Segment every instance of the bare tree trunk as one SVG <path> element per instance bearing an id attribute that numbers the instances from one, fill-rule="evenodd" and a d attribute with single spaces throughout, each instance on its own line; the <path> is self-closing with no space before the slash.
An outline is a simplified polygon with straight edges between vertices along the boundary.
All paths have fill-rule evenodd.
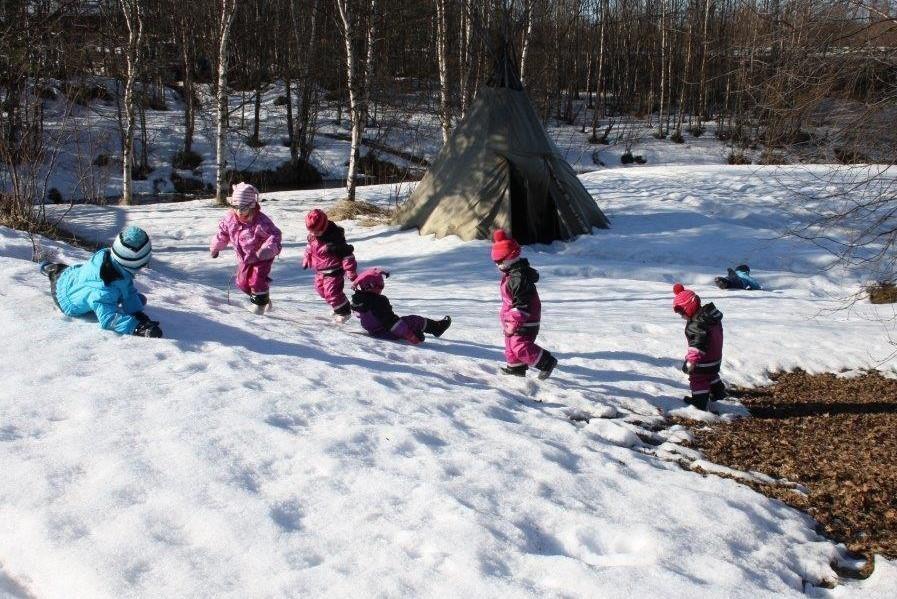
<path id="1" fill-rule="evenodd" d="M 301 86 L 301 93 L 297 91 L 297 122 L 294 126 L 295 135 L 291 144 L 291 157 L 295 161 L 298 155 L 307 160 L 312 150 L 314 125 L 311 121 L 311 108 L 315 87 L 311 79 L 312 67 L 316 57 L 315 51 L 318 44 L 316 39 L 317 33 L 318 14 L 320 7 L 320 0 L 314 0 L 311 6 L 307 36 L 303 38 L 300 29 L 296 8 L 296 2 L 290 2 L 291 17 L 297 50 L 304 47 L 304 56 L 297 56 L 297 60 L 301 63 L 298 85 Z M 338 116 L 338 124 L 342 119 Z M 341 101 L 339 107 L 341 111 Z"/>
<path id="2" fill-rule="evenodd" d="M 193 87 L 193 67 L 192 52 L 187 48 L 192 48 L 192 42 L 186 26 L 181 29 L 181 55 L 184 71 L 184 95 L 185 111 L 184 115 L 185 127 L 184 144 L 183 149 L 184 153 L 188 153 L 192 151 L 192 145 L 194 133 L 195 121 L 195 110 L 194 105 L 195 95 Z"/>
<path id="3" fill-rule="evenodd" d="M 712 0 L 705 0 L 705 6 L 703 23 L 702 42 L 702 54 L 700 71 L 699 94 L 699 102 L 697 123 L 697 127 L 701 129 L 703 121 L 706 119 L 706 98 L 707 94 L 706 75 L 707 58 L 709 51 L 708 30 L 710 9 Z"/>
<path id="4" fill-rule="evenodd" d="M 603 95 L 604 85 L 604 68 L 605 46 L 605 34 L 607 15 L 607 0 L 601 0 L 600 19 L 601 19 L 599 49 L 596 82 L 596 104 L 593 113 L 591 142 L 596 143 L 599 141 L 597 135 L 597 128 L 599 120 L 603 115 L 604 109 Z"/>
<path id="5" fill-rule="evenodd" d="M 217 113 L 216 150 L 216 202 L 221 205 L 226 205 L 226 196 L 227 192 L 225 179 L 227 164 L 225 157 L 225 149 L 229 115 L 227 85 L 228 52 L 227 51 L 229 38 L 238 0 L 220 0 L 220 11 L 218 27 L 218 64 L 216 98 Z"/>
<path id="6" fill-rule="evenodd" d="M 298 148 L 295 131 L 294 122 L 292 100 L 292 81 L 289 72 L 289 63 L 285 68 L 284 78 L 286 107 L 286 115 L 287 133 L 291 158 L 294 163 L 298 157 Z"/>
<path id="7" fill-rule="evenodd" d="M 140 96 L 140 100 L 137 104 L 137 111 L 140 123 L 141 139 L 140 157 L 138 167 L 138 171 L 140 174 L 140 178 L 144 178 L 149 171 L 148 156 L 148 133 L 146 121 L 146 104 L 148 100 L 146 93 L 148 86 L 145 81 Z"/>
<path id="8" fill-rule="evenodd" d="M 687 48 L 684 67 L 684 71 L 681 83 L 676 128 L 676 139 L 680 140 L 682 137 L 681 131 L 682 127 L 685 103 L 686 93 L 688 86 L 688 80 L 689 76 L 692 50 L 692 26 L 690 20 L 686 34 L 688 39 L 687 44 Z"/>
<path id="9" fill-rule="evenodd" d="M 460 35 L 459 74 L 460 87 L 459 91 L 460 99 L 460 117 L 463 119 L 466 115 L 470 97 L 470 81 L 472 66 L 471 56 L 473 44 L 473 35 L 472 28 L 473 24 L 471 12 L 470 0 L 462 0 L 461 5 Z"/>
<path id="10" fill-rule="evenodd" d="M 376 29 L 376 20 L 377 0 L 370 0 L 370 10 L 369 23 L 366 38 L 367 42 L 365 60 L 363 71 L 364 77 L 362 84 L 363 105 L 362 103 L 364 120 L 361 127 L 366 127 L 370 116 L 371 92 L 373 85 L 372 75 L 373 71 L 373 52 L 375 43 Z"/>
<path id="11" fill-rule="evenodd" d="M 134 107 L 134 88 L 140 64 L 142 49 L 143 25 L 143 10 L 140 0 L 120 0 L 122 10 L 128 32 L 128 44 L 126 54 L 127 71 L 124 94 L 124 107 L 125 125 L 124 129 L 122 157 L 123 178 L 121 204 L 129 206 L 132 202 L 132 173 L 135 120 Z"/>
<path id="12" fill-rule="evenodd" d="M 437 15 L 437 37 L 436 41 L 438 66 L 440 83 L 440 116 L 443 142 L 447 143 L 450 135 L 452 118 L 448 74 L 447 29 L 446 0 L 435 0 Z"/>
<path id="13" fill-rule="evenodd" d="M 261 144 L 260 135 L 260 117 L 261 95 L 261 82 L 258 82 L 255 90 L 254 97 L 253 130 L 251 138 L 253 145 L 257 146 Z"/>
<path id="14" fill-rule="evenodd" d="M 361 15 L 357 15 L 357 22 L 351 9 L 356 7 L 349 5 L 350 0 L 335 0 L 342 24 L 346 51 L 347 81 L 348 87 L 352 128 L 350 153 L 346 185 L 348 201 L 355 201 L 356 191 L 356 180 L 360 151 L 367 115 L 367 94 L 364 88 L 369 70 L 369 58 L 372 52 L 374 29 L 374 15 L 376 8 L 376 0 L 370 0 L 370 13 L 367 33 L 368 47 L 363 59 L 358 56 L 360 52 L 356 49 L 355 38 L 357 34 L 356 24 L 361 25 Z"/>
<path id="15" fill-rule="evenodd" d="M 525 0 L 524 18 L 526 25 L 524 30 L 520 64 L 520 77 L 521 83 L 525 83 L 527 59 L 528 58 L 529 44 L 533 27 L 533 21 L 532 12 L 534 0 Z"/>
<path id="16" fill-rule="evenodd" d="M 659 116 L 657 136 L 660 138 L 665 138 L 664 127 L 665 93 L 665 89 L 667 77 L 666 50 L 666 0 L 660 0 L 661 8 L 660 24 L 659 26 L 661 34 L 661 59 L 660 64 L 661 70 L 660 89 Z"/>

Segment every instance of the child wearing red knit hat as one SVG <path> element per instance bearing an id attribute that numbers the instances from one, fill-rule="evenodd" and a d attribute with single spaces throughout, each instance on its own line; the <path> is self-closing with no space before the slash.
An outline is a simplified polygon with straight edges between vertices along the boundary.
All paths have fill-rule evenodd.
<path id="1" fill-rule="evenodd" d="M 673 310 L 686 320 L 685 333 L 688 344 L 687 354 L 682 366 L 683 372 L 689 375 L 691 397 L 685 398 L 686 403 L 707 411 L 711 400 L 715 401 L 726 397 L 726 391 L 719 374 L 722 360 L 723 338 L 723 330 L 721 322 L 723 315 L 712 303 L 702 306 L 699 296 L 678 282 L 673 287 L 674 295 Z"/>
<path id="2" fill-rule="evenodd" d="M 332 320 L 341 325 L 351 317 L 350 303 L 344 292 L 344 278 L 355 281 L 357 274 L 357 264 L 354 254 L 354 247 L 346 242 L 344 229 L 328 219 L 323 210 L 315 208 L 308 213 L 305 220 L 308 231 L 307 242 L 302 264 L 304 270 L 310 268 L 315 271 L 314 286 L 317 293 L 333 310 Z"/>
<path id="3" fill-rule="evenodd" d="M 535 285 L 539 278 L 537 271 L 530 267 L 527 259 L 521 257 L 521 247 L 501 229 L 494 232 L 491 257 L 502 273 L 500 288 L 502 303 L 500 318 L 505 338 L 505 354 L 508 366 L 501 368 L 503 374 L 524 377 L 529 366 L 535 367 L 539 371 L 538 378 L 543 379 L 548 378 L 557 364 L 557 359 L 534 342 L 539 332 L 541 309 L 541 302 Z"/>

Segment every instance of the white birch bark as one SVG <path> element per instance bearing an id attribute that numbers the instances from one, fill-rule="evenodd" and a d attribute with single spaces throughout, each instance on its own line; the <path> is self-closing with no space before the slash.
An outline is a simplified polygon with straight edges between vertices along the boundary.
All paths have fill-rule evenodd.
<path id="1" fill-rule="evenodd" d="M 218 29 L 219 38 L 218 53 L 218 65 L 216 99 L 216 117 L 217 121 L 216 140 L 216 201 L 220 204 L 225 205 L 227 192 L 225 179 L 227 163 L 225 157 L 226 136 L 228 128 L 228 121 L 229 115 L 227 85 L 228 51 L 228 44 L 238 0 L 220 0 L 220 11 Z"/>
<path id="2" fill-rule="evenodd" d="M 665 88 L 667 75 L 666 52 L 666 0 L 660 0 L 661 6 L 660 24 L 661 36 L 661 58 L 660 65 L 661 69 L 660 92 L 659 110 L 658 133 L 658 137 L 664 137 Z"/>
<path id="3" fill-rule="evenodd" d="M 140 64 L 142 51 L 143 23 L 143 9 L 139 0 L 120 0 L 121 6 L 128 31 L 128 45 L 126 55 L 127 68 L 124 95 L 124 109 L 125 123 L 122 156 L 123 178 L 121 204 L 128 205 L 132 203 L 133 184 L 132 175 L 135 121 L 134 88 Z"/>
<path id="4" fill-rule="evenodd" d="M 526 0 L 525 5 L 525 12 L 524 16 L 526 23 L 522 46 L 520 65 L 520 79 L 522 84 L 525 84 L 526 67 L 529 48 L 529 43 L 533 27 L 532 8 L 533 10 L 533 0 Z"/>
<path id="5" fill-rule="evenodd" d="M 356 201 L 356 180 L 361 146 L 368 113 L 370 82 L 372 77 L 373 51 L 376 36 L 375 19 L 377 0 L 370 0 L 367 27 L 365 37 L 367 45 L 365 53 L 361 55 L 354 41 L 357 34 L 356 28 L 363 20 L 354 21 L 349 0 L 335 0 L 343 30 L 346 53 L 347 76 L 350 106 L 350 112 L 352 127 L 350 153 L 346 185 L 348 201 Z"/>
<path id="6" fill-rule="evenodd" d="M 443 142 L 447 143 L 449 139 L 452 119 L 448 75 L 447 31 L 446 0 L 435 0 L 437 13 L 437 56 L 440 84 L 440 114 Z"/>

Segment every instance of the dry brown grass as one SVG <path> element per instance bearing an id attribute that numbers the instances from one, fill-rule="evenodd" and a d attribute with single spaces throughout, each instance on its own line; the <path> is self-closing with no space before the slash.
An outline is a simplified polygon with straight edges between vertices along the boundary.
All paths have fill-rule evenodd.
<path id="1" fill-rule="evenodd" d="M 393 216 L 393 210 L 374 205 L 367 202 L 357 200 L 353 202 L 343 199 L 326 212 L 329 219 L 334 221 L 347 220 L 357 220 L 361 226 L 375 226 L 389 223 Z"/>
<path id="2" fill-rule="evenodd" d="M 870 557 L 875 553 L 897 559 L 897 382 L 873 371 L 855 378 L 839 378 L 832 374 L 812 375 L 798 371 L 776 375 L 772 386 L 734 391 L 755 416 L 708 428 L 702 426 L 694 431 L 694 446 L 701 450 L 708 460 L 743 471 L 757 471 L 804 485 L 809 491 L 806 496 L 785 487 L 751 484 L 757 490 L 806 512 L 818 521 L 822 532 L 856 552 Z"/>
<path id="3" fill-rule="evenodd" d="M 889 282 L 881 282 L 868 286 L 866 289 L 871 303 L 876 304 L 897 303 L 897 285 Z"/>

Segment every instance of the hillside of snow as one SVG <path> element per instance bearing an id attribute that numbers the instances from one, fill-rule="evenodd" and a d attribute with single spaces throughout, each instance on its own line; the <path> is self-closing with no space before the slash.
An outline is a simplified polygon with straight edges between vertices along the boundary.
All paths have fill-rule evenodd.
<path id="1" fill-rule="evenodd" d="M 368 338 L 354 320 L 335 328 L 300 262 L 305 243 L 304 213 L 339 198 L 342 190 L 264 194 L 263 209 L 284 231 L 284 250 L 273 269 L 271 316 L 251 316 L 231 282 L 234 266 L 230 250 L 212 261 L 206 247 L 224 211 L 201 201 L 122 208 L 77 205 L 65 223 L 86 237 L 107 241 L 127 223 L 145 227 L 153 240 L 153 260 L 136 284 L 151 300 L 146 312 L 162 322 L 165 339 L 123 338 L 57 312 L 23 234 L 0 227 L 0 554 L 0 595 L 16 597 L 459 597 L 891 597 L 897 585 L 897 567 L 881 558 L 871 579 L 822 588 L 838 579 L 832 567 L 847 560 L 842 548 L 816 533 L 811 518 L 728 479 L 696 474 L 686 467 L 701 456 L 681 446 L 686 430 L 661 426 L 667 414 L 714 419 L 682 404 L 688 382 L 679 370 L 685 347 L 681 320 L 671 311 L 673 281 L 682 281 L 725 313 L 724 380 L 741 386 L 765 382 L 770 371 L 800 367 L 812 372 L 876 367 L 897 376 L 887 322 L 894 307 L 842 303 L 865 282 L 863 274 L 830 267 L 831 258 L 816 246 L 779 235 L 787 193 L 776 181 L 784 179 L 809 191 L 823 185 L 807 170 L 704 166 L 613 170 L 586 174 L 582 180 L 612 221 L 612 228 L 568 243 L 526 247 L 525 254 L 539 271 L 544 323 L 539 340 L 561 360 L 553 378 L 544 382 L 503 378 L 497 271 L 489 259 L 489 243 L 420 237 L 416 232 L 343 223 L 362 268 L 377 265 L 392 271 L 385 290 L 397 312 L 455 319 L 445 336 L 416 347 Z M 713 277 L 745 261 L 767 290 L 724 292 L 711 285 Z M 42 239 L 65 262 L 85 260 L 88 252 Z M 360 188 L 364 200 L 387 202 L 391 187 Z M 743 408 L 727 401 L 721 418 L 731 418 Z"/>

